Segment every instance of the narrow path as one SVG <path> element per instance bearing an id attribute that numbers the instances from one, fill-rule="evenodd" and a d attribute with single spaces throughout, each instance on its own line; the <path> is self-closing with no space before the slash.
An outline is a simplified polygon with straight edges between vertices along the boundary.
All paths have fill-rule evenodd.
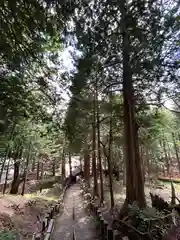
<path id="1" fill-rule="evenodd" d="M 53 240 L 72 240 L 73 238 L 73 229 L 75 229 L 76 235 L 76 239 L 79 240 L 96 240 L 98 239 L 96 229 L 96 225 L 95 221 L 92 216 L 87 216 L 87 214 L 84 209 L 83 202 L 80 192 L 80 187 L 77 183 L 68 189 L 65 196 L 64 203 L 64 211 L 62 215 L 56 218 L 55 223 L 54 233 L 53 236 Z M 73 205 L 75 208 L 75 220 L 73 220 Z"/>

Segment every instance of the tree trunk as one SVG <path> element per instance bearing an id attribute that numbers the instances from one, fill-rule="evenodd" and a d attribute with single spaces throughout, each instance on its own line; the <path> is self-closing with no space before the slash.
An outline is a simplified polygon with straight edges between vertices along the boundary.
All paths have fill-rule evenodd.
<path id="1" fill-rule="evenodd" d="M 178 166 L 179 174 L 180 172 L 180 159 L 178 151 L 178 148 L 176 142 L 175 135 L 176 134 L 172 133 L 172 136 L 174 148 L 176 156 L 176 158 Z"/>
<path id="2" fill-rule="evenodd" d="M 165 137 L 164 137 L 167 148 L 167 154 L 169 161 L 171 167 L 173 164 L 171 155 L 171 151 L 168 141 L 169 140 Z M 171 173 L 172 175 L 172 172 Z"/>
<path id="3" fill-rule="evenodd" d="M 138 197 L 139 202 L 138 202 L 141 207 L 145 207 L 146 203 L 145 195 L 144 190 L 145 175 L 141 158 L 140 159 L 139 144 L 139 138 L 138 133 L 139 127 L 135 121 L 133 121 L 134 125 L 134 143 L 135 157 L 136 171 L 137 177 L 136 175 L 137 180 L 137 184 L 139 184 L 140 184 L 140 187 L 137 186 L 139 185 L 136 185 L 136 187 L 138 191 L 137 195 Z"/>
<path id="4" fill-rule="evenodd" d="M 56 158 L 54 156 L 53 160 L 52 173 L 53 176 L 57 175 L 56 174 Z"/>
<path id="5" fill-rule="evenodd" d="M 81 155 L 79 159 L 80 165 L 81 167 L 82 165 L 82 157 Z"/>
<path id="6" fill-rule="evenodd" d="M 4 166 L 5 168 L 7 158 L 10 152 L 10 149 L 8 145 L 5 156 L 3 160 L 3 162 L 1 167 L 0 178 L 0 183 L 1 181 L 2 175 L 4 170 Z"/>
<path id="7" fill-rule="evenodd" d="M 145 147 L 146 161 L 147 168 L 148 178 L 150 175 L 150 154 L 148 149 L 147 146 Z"/>
<path id="8" fill-rule="evenodd" d="M 31 171 L 34 172 L 35 170 L 36 157 L 36 153 L 33 154 L 32 162 Z"/>
<path id="9" fill-rule="evenodd" d="M 42 159 L 41 166 L 41 180 L 43 180 L 44 176 L 44 166 L 43 161 Z"/>
<path id="10" fill-rule="evenodd" d="M 103 160 L 104 165 L 104 169 L 107 169 L 107 159 L 108 158 L 104 157 L 104 162 Z M 104 150 L 103 151 L 104 153 Z"/>
<path id="11" fill-rule="evenodd" d="M 139 151 L 138 140 L 136 143 L 137 132 L 135 122 L 136 124 L 135 116 L 135 112 L 134 93 L 132 79 L 132 74 L 130 64 L 130 42 L 128 30 L 127 20 L 126 1 L 122 0 L 120 3 L 121 19 L 122 44 L 123 60 L 123 89 L 124 111 L 124 127 L 125 151 L 124 153 L 126 165 L 126 198 L 120 214 L 122 218 L 122 216 L 127 215 L 128 205 L 136 202 L 142 208 L 146 206 L 145 196 L 144 189 L 144 184 L 141 167 L 142 164 L 139 155 Z"/>
<path id="12" fill-rule="evenodd" d="M 147 165 L 145 159 L 143 146 L 140 146 L 140 156 L 143 168 L 143 170 L 142 168 L 144 177 L 145 178 L 147 170 Z"/>
<path id="13" fill-rule="evenodd" d="M 40 166 L 39 158 L 37 164 L 37 180 L 39 180 L 39 176 Z"/>
<path id="14" fill-rule="evenodd" d="M 101 150 L 100 139 L 100 124 L 99 109 L 98 95 L 97 86 L 96 87 L 96 101 L 97 105 L 96 109 L 97 123 L 97 136 L 98 140 L 97 138 L 98 155 L 99 170 L 100 180 L 100 202 L 103 203 L 104 201 L 104 196 L 103 181 L 102 166 Z"/>
<path id="15" fill-rule="evenodd" d="M 0 183 L 1 181 L 1 180 L 3 172 L 6 162 L 8 155 L 9 157 L 10 150 L 10 146 L 8 142 L 8 145 L 5 151 L 5 154 L 3 162 L 1 167 L 0 176 Z M 10 135 L 9 136 L 9 141 L 11 141 L 12 140 L 16 125 L 16 123 L 13 123 L 13 124 Z"/>
<path id="16" fill-rule="evenodd" d="M 71 157 L 71 153 L 69 151 L 69 171 L 71 177 L 72 175 L 72 164 Z"/>
<path id="17" fill-rule="evenodd" d="M 31 147 L 31 141 L 29 144 L 28 152 L 27 156 L 26 163 L 24 170 L 24 177 L 22 189 L 21 195 L 23 196 L 25 192 L 25 189 L 27 177 L 29 164 L 30 157 L 31 153 L 30 155 Z"/>
<path id="18" fill-rule="evenodd" d="M 88 184 L 89 188 L 90 186 L 90 159 L 89 150 L 85 148 L 84 151 L 84 172 L 83 170 L 84 174 L 84 178 Z"/>
<path id="19" fill-rule="evenodd" d="M 93 189 L 93 193 L 94 197 L 97 196 L 98 196 L 98 191 L 97 178 L 96 161 L 96 101 L 95 92 L 94 92 L 93 109 L 93 113 L 92 130 L 93 135 L 92 148 L 92 168 L 94 184 Z"/>
<path id="20" fill-rule="evenodd" d="M 114 201 L 113 188 L 112 173 L 111 161 L 112 159 L 111 151 L 113 150 L 111 150 L 112 144 L 112 104 L 111 97 L 112 97 L 110 94 L 110 100 L 111 112 L 109 126 L 109 142 L 108 157 L 108 169 L 109 175 L 108 173 L 109 179 L 109 184 L 110 194 L 111 204 L 111 208 L 115 207 L 114 206 Z"/>
<path id="21" fill-rule="evenodd" d="M 62 161 L 61 170 L 62 182 L 66 177 L 65 164 L 66 162 L 65 155 L 63 151 L 62 156 Z"/>
<path id="22" fill-rule="evenodd" d="M 19 160 L 15 160 L 14 167 L 14 177 L 11 188 L 10 193 L 11 194 L 17 194 L 18 192 L 18 190 L 20 182 L 19 169 L 20 171 L 20 162 Z"/>
<path id="23" fill-rule="evenodd" d="M 3 196 L 5 194 L 7 186 L 8 176 L 9 172 L 10 158 L 9 159 L 7 168 L 5 180 L 3 188 Z"/>
<path id="24" fill-rule="evenodd" d="M 164 137 L 162 140 L 162 146 L 164 153 L 166 164 L 167 172 L 168 176 L 172 175 L 170 173 L 170 168 L 169 159 L 167 153 L 165 141 Z"/>
<path id="25" fill-rule="evenodd" d="M 124 161 L 123 166 L 124 164 L 123 177 L 123 186 L 127 185 L 126 184 L 126 165 Z"/>
<path id="26" fill-rule="evenodd" d="M 124 154 L 125 149 L 124 151 L 124 146 L 123 144 L 122 151 L 122 157 L 123 161 L 122 166 L 123 175 L 123 179 L 122 183 L 123 181 L 123 186 L 127 185 L 126 184 L 126 166 Z"/>
<path id="27" fill-rule="evenodd" d="M 23 150 L 22 146 L 18 146 L 17 150 L 15 151 L 13 157 L 14 155 L 14 174 L 13 181 L 11 187 L 10 194 L 17 194 L 18 192 L 20 182 L 21 184 L 20 177 L 20 161 L 22 157 L 23 151 Z"/>

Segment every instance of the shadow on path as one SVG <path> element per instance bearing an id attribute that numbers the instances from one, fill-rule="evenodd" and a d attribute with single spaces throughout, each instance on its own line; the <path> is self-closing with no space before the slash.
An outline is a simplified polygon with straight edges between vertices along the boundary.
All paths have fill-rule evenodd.
<path id="1" fill-rule="evenodd" d="M 84 209 L 82 197 L 80 193 L 80 188 L 79 184 L 74 184 L 76 185 L 73 185 L 67 190 L 64 201 L 64 211 L 62 215 L 57 217 L 55 221 L 55 227 L 54 229 L 53 240 L 72 240 L 73 238 L 73 229 L 75 229 L 76 235 L 76 239 L 79 240 L 95 240 L 99 239 L 97 235 L 95 219 L 91 216 L 88 216 Z M 74 207 L 74 212 L 75 220 L 73 220 L 73 205 Z"/>

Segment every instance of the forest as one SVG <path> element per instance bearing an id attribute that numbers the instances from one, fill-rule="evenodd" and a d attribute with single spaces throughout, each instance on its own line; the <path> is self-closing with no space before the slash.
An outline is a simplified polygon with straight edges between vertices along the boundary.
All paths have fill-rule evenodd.
<path id="1" fill-rule="evenodd" d="M 0 4 L 0 27 L 1 31 L 0 44 L 0 171 L 0 205 L 4 204 L 8 198 L 23 199 L 29 197 L 30 193 L 49 188 L 64 181 L 67 176 L 66 165 L 71 165 L 74 156 L 78 157 L 88 189 L 92 191 L 93 199 L 98 199 L 100 205 L 108 207 L 110 215 L 117 215 L 114 225 L 123 232 L 134 232 L 136 239 L 161 239 L 172 224 L 177 225 L 180 213 L 180 54 L 180 2 L 176 0 L 112 0 L 65 0 L 2 0 Z M 0 239 L 12 239 L 14 233 L 9 227 L 11 218 L 0 206 Z M 70 53 L 64 57 L 65 51 Z M 167 215 L 173 217 L 167 220 Z"/>

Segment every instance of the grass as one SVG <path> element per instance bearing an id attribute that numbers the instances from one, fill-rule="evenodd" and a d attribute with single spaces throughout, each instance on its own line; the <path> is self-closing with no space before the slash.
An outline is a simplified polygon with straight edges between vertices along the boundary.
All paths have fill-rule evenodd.
<path id="1" fill-rule="evenodd" d="M 61 193 L 61 189 L 56 187 L 53 187 L 49 188 L 44 188 L 40 194 L 40 191 L 37 191 L 32 193 L 28 193 L 24 195 L 24 198 L 31 199 L 40 199 L 50 201 L 56 201 L 58 200 Z"/>
<path id="2" fill-rule="evenodd" d="M 37 199 L 49 201 L 57 201 L 58 199 L 56 196 L 52 197 L 44 196 L 46 195 L 36 196 L 38 195 L 34 193 L 32 194 L 26 194 L 25 193 L 24 198 L 30 199 L 28 200 Z"/>
<path id="3" fill-rule="evenodd" d="M 29 192 L 37 192 L 44 189 L 51 189 L 53 188 L 55 184 L 59 184 L 60 186 L 60 182 L 59 177 L 52 177 L 48 179 L 45 179 L 37 181 L 31 181 L 27 182 L 26 186 L 27 185 L 29 185 Z"/>

